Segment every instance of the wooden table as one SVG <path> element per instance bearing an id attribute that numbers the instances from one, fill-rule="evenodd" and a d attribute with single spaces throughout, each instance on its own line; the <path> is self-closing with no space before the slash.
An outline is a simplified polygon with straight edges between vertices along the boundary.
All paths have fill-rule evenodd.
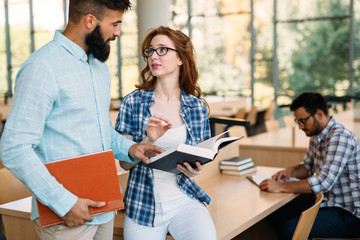
<path id="1" fill-rule="evenodd" d="M 2 216 L 4 226 L 7 239 L 12 240 L 10 239 L 18 240 L 16 239 L 27 240 L 39 240 L 38 236 L 36 232 L 34 223 L 30 220 L 31 210 L 31 197 L 26 198 L 4 204 L 0 205 L 0 213 Z"/>
<path id="2" fill-rule="evenodd" d="M 208 207 L 209 212 L 215 225 L 217 233 L 217 239 L 222 240 L 226 240 L 234 238 L 252 226 L 265 218 L 270 214 L 292 200 L 297 196 L 296 194 L 282 193 L 269 193 L 261 191 L 258 187 L 243 176 L 232 176 L 217 174 L 205 179 L 197 181 L 198 185 L 212 198 L 211 204 Z M 279 168 L 261 167 L 261 165 L 254 174 L 272 174 L 281 169 Z"/>
<path id="3" fill-rule="evenodd" d="M 239 141 L 240 156 L 251 156 L 255 164 L 255 165 L 277 167 L 287 167 L 296 165 L 303 160 L 303 158 L 307 151 L 309 143 L 309 138 L 296 126 L 292 127 L 287 127 L 274 131 L 267 132 L 252 136 Z"/>
<path id="4" fill-rule="evenodd" d="M 234 143 L 234 145 L 230 145 L 225 149 L 221 150 L 214 161 L 205 165 L 201 174 L 194 179 L 205 191 L 212 199 L 211 203 L 208 207 L 209 212 L 214 222 L 219 240 L 228 240 L 239 235 L 296 197 L 296 194 L 280 193 L 269 193 L 261 191 L 257 186 L 244 177 L 223 175 L 219 173 L 218 165 L 220 160 L 230 157 L 237 154 L 238 145 Z M 3 221 L 6 233 L 16 237 L 13 238 L 8 237 L 8 239 L 38 239 L 35 230 L 34 222 L 30 221 L 31 203 L 31 198 L 27 198 L 5 204 L 0 206 L 0 214 L 3 214 Z M 120 213 L 115 219 L 114 230 L 114 239 L 122 239 L 123 218 L 124 214 Z M 272 174 L 279 170 L 279 168 L 264 167 L 258 166 L 256 174 Z M 122 175 L 118 178 L 122 186 L 126 184 L 120 178 Z"/>

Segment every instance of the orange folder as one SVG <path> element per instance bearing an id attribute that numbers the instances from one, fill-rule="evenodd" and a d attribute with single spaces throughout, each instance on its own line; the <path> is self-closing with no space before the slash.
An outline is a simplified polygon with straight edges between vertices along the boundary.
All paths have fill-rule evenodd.
<path id="1" fill-rule="evenodd" d="M 96 215 L 117 210 L 124 209 L 115 162 L 114 155 L 112 150 L 109 150 L 92 154 L 84 155 L 72 158 L 45 163 L 51 175 L 68 190 L 80 198 L 85 198 L 97 201 L 102 201 L 106 202 L 106 206 L 99 208 L 90 208 L 90 215 Z M 41 203 L 37 199 L 37 203 L 42 227 L 58 224 L 63 222 L 62 219 L 49 208 Z"/>

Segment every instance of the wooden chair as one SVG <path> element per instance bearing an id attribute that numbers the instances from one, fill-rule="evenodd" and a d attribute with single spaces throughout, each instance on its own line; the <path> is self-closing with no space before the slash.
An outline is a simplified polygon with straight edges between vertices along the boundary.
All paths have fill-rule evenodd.
<path id="1" fill-rule="evenodd" d="M 275 107 L 276 107 L 275 102 L 272 102 L 266 110 L 264 115 L 264 119 L 265 121 L 268 120 L 274 119 L 274 115 Z"/>
<path id="2" fill-rule="evenodd" d="M 339 113 L 344 111 L 344 108 L 342 104 L 337 104 L 336 107 L 336 112 Z"/>
<path id="3" fill-rule="evenodd" d="M 347 102 L 346 104 L 346 108 L 349 109 L 354 109 L 354 105 L 353 102 Z"/>
<path id="4" fill-rule="evenodd" d="M 231 126 L 233 127 L 229 127 L 228 130 L 229 131 L 228 134 L 230 137 L 240 137 L 242 136 L 247 137 L 247 135 L 246 128 L 243 126 Z"/>
<path id="5" fill-rule="evenodd" d="M 286 127 L 293 126 L 296 124 L 294 120 L 294 117 L 290 115 L 286 115 L 282 117 L 284 124 Z"/>
<path id="6" fill-rule="evenodd" d="M 246 113 L 246 109 L 244 108 L 239 108 L 236 113 L 234 117 L 237 118 L 241 119 L 245 119 Z"/>
<path id="7" fill-rule="evenodd" d="M 267 120 L 266 119 L 265 124 L 266 131 L 273 131 L 278 130 L 280 129 L 280 125 L 279 121 L 274 119 L 269 119 L 271 120 Z"/>
<path id="8" fill-rule="evenodd" d="M 254 126 L 256 124 L 257 116 L 257 108 L 256 106 L 252 106 L 246 117 L 246 121 L 247 120 L 250 122 L 250 126 Z"/>
<path id="9" fill-rule="evenodd" d="M 295 230 L 292 240 L 307 240 L 311 230 L 316 217 L 320 207 L 320 205 L 322 201 L 324 196 L 322 192 L 321 192 L 317 194 L 316 201 L 314 205 L 308 209 L 302 212 Z"/>

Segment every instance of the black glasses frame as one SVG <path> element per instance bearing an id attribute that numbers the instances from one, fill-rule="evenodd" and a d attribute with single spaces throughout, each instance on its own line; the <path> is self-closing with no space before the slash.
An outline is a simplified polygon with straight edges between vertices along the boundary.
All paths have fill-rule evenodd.
<path id="1" fill-rule="evenodd" d="M 146 57 L 151 57 L 155 51 L 158 56 L 163 56 L 167 54 L 169 50 L 172 50 L 177 52 L 177 50 L 172 48 L 166 47 L 159 47 L 155 49 L 151 48 L 147 48 L 143 50 L 143 52 Z M 164 52 L 162 51 L 165 50 Z"/>
<path id="2" fill-rule="evenodd" d="M 304 126 L 306 122 L 310 117 L 314 116 L 314 114 L 310 114 L 309 116 L 303 119 L 297 120 L 298 119 L 294 119 L 295 123 L 301 126 Z"/>

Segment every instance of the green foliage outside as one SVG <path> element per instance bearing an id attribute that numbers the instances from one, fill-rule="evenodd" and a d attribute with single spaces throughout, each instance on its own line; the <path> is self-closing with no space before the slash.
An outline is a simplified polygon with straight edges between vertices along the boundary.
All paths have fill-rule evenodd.
<path id="1" fill-rule="evenodd" d="M 318 91 L 326 95 L 333 95 L 342 96 L 348 94 L 349 80 L 349 19 L 338 19 L 321 21 L 314 24 L 292 24 L 293 31 L 300 33 L 300 37 L 297 43 L 298 48 L 292 52 L 290 60 L 291 64 L 291 69 L 281 69 L 280 82 L 282 88 L 290 95 L 297 94 L 306 91 Z M 344 4 L 343 1 L 337 0 L 331 2 L 325 1 L 317 5 L 319 15 L 336 16 L 343 16 L 349 14 L 349 8 L 348 4 Z M 358 81 L 360 76 L 359 69 L 359 59 L 354 61 L 355 74 L 354 77 L 355 81 L 353 86 L 356 91 L 360 91 Z M 360 34 L 355 32 L 355 51 L 360 49 Z"/>
<path id="2" fill-rule="evenodd" d="M 195 46 L 200 77 L 199 83 L 203 91 L 209 94 L 226 95 L 243 95 L 250 96 L 250 45 L 249 14 L 220 15 L 238 11 L 249 11 L 249 2 L 225 0 L 209 1 L 192 1 L 194 15 L 192 20 L 193 28 L 192 40 Z M 285 44 L 296 39 L 296 47 L 287 49 L 287 56 L 279 55 L 279 58 L 286 59 L 287 65 L 279 65 L 279 92 L 290 97 L 304 91 L 315 90 L 327 95 L 346 95 L 349 85 L 348 77 L 349 65 L 349 19 L 344 20 L 328 20 L 306 23 L 290 24 L 288 28 L 294 35 L 282 40 Z M 265 99 L 271 101 L 273 96 L 272 61 L 272 11 L 270 1 L 266 0 L 255 0 L 255 10 L 268 14 L 263 16 L 255 15 L 256 44 L 255 69 L 255 100 L 266 106 Z M 136 23 L 136 0 L 133 10 L 126 14 L 122 28 L 122 92 L 124 96 L 134 89 L 134 84 L 138 82 L 137 56 L 138 50 Z M 11 25 L 12 79 L 14 79 L 20 65 L 30 54 L 30 37 L 28 25 Z M 319 16 L 338 16 L 347 15 L 349 10 L 348 1 L 340 0 L 318 0 L 314 6 Z M 0 26 L 0 98 L 7 91 L 5 34 L 4 26 Z M 354 95 L 359 95 L 360 60 L 359 55 L 360 46 L 359 19 L 355 25 Z M 118 97 L 118 84 L 117 47 L 114 41 L 112 45 L 112 54 L 107 63 L 111 72 L 112 84 L 111 94 L 113 98 Z M 53 31 L 45 32 L 35 28 L 35 37 L 36 49 L 52 39 Z M 186 0 L 177 0 L 173 2 L 178 16 L 186 20 Z M 169 25 L 187 32 L 186 22 L 178 23 L 173 22 Z M 299 1 L 302 5 L 312 3 Z M 283 5 L 291 2 L 283 1 Z M 296 14 L 296 7 L 292 6 Z"/>

